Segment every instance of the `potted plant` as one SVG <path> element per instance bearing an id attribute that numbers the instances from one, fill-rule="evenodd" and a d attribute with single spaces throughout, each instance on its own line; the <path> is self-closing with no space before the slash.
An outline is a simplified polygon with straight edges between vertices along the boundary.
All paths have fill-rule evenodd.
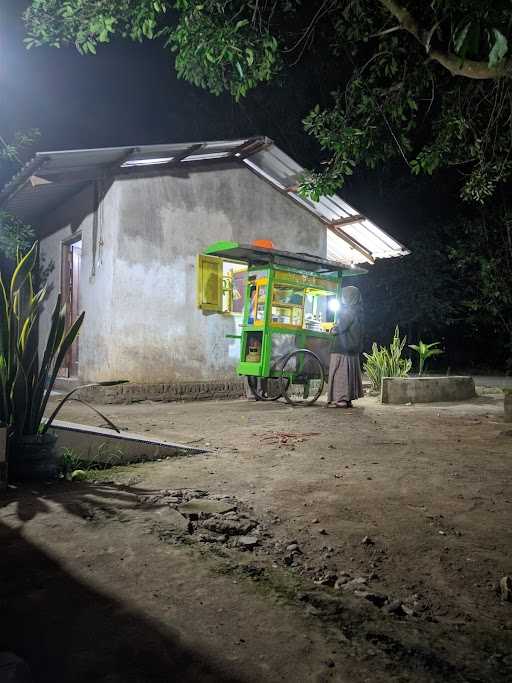
<path id="1" fill-rule="evenodd" d="M 6 425 L 8 438 L 8 457 L 9 477 L 15 479 L 45 479 L 55 477 L 58 471 L 55 434 L 49 431 L 53 421 L 64 404 L 80 387 L 73 390 L 62 399 L 49 418 L 45 420 L 44 415 L 58 372 L 71 345 L 77 336 L 85 316 L 83 312 L 66 331 L 66 311 L 59 294 L 54 308 L 42 358 L 38 356 L 39 333 L 39 322 L 43 301 L 46 295 L 46 286 L 34 293 L 34 274 L 38 261 L 38 243 L 36 242 L 25 256 L 18 254 L 16 266 L 7 289 L 0 275 L 0 423 Z M 120 383 L 116 381 L 97 384 L 110 385 Z M 105 416 L 100 414 L 112 426 Z"/>

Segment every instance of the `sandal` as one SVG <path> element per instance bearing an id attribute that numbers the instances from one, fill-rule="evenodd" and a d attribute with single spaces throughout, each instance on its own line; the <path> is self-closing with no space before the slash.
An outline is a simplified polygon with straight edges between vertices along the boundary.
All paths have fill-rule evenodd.
<path id="1" fill-rule="evenodd" d="M 347 409 L 351 407 L 349 402 L 345 401 L 341 401 L 343 402 L 336 403 L 335 406 L 336 407 L 342 409 Z"/>

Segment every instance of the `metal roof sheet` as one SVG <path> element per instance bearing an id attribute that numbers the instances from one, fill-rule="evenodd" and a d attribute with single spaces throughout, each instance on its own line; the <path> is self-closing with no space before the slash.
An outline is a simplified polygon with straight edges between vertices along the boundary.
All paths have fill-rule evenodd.
<path id="1" fill-rule="evenodd" d="M 94 179 L 131 173 L 156 172 L 181 165 L 212 163 L 228 160 L 245 165 L 252 171 L 272 184 L 276 189 L 313 214 L 329 228 L 333 236 L 329 242 L 330 253 L 346 263 L 371 262 L 376 258 L 386 258 L 409 253 L 405 247 L 337 195 L 322 197 L 317 201 L 299 196 L 298 189 L 304 169 L 275 145 L 268 137 L 260 136 L 252 138 L 188 143 L 42 152 L 37 153 L 4 188 L 0 193 L 0 207 L 27 222 L 33 222 L 82 189 Z M 336 244 L 336 238 L 345 244 Z"/>
<path id="2" fill-rule="evenodd" d="M 270 264 L 284 266 L 301 270 L 319 273 L 329 273 L 340 272 L 351 275 L 364 274 L 368 271 L 352 267 L 348 269 L 346 265 L 336 260 L 325 259 L 312 254 L 291 252 L 269 248 L 237 243 L 225 243 L 221 242 L 210 245 L 203 252 L 207 255 L 215 255 L 229 260 L 242 261 L 252 265 L 262 264 L 266 265 Z"/>

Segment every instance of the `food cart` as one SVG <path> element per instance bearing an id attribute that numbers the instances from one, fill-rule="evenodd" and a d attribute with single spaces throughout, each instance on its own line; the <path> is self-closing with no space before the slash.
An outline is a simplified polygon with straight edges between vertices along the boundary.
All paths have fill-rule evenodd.
<path id="1" fill-rule="evenodd" d="M 250 246 L 232 242 L 217 242 L 204 249 L 203 258 L 213 257 L 247 265 L 243 295 L 243 315 L 240 335 L 227 335 L 240 339 L 240 361 L 237 367 L 238 374 L 247 377 L 250 388 L 257 400 L 275 400 L 282 397 L 292 405 L 306 405 L 314 403 L 322 393 L 328 368 L 331 343 L 330 331 L 335 323 L 343 277 L 362 274 L 367 271 L 311 255 L 276 250 L 269 241 L 255 241 Z"/>

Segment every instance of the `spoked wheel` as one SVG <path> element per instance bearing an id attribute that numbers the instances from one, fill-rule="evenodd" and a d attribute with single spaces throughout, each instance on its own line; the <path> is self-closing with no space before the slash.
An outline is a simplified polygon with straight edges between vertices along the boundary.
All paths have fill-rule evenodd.
<path id="1" fill-rule="evenodd" d="M 323 391 L 325 380 L 324 370 L 321 362 L 317 355 L 306 349 L 297 349 L 283 358 L 281 369 L 281 388 L 282 394 L 287 402 L 293 405 L 311 405 L 319 398 Z"/>
<path id="2" fill-rule="evenodd" d="M 283 394 L 283 387 L 287 382 L 283 383 L 280 377 L 276 378 L 261 378 L 254 376 L 247 376 L 249 387 L 256 400 L 269 401 L 274 401 L 280 398 Z"/>

